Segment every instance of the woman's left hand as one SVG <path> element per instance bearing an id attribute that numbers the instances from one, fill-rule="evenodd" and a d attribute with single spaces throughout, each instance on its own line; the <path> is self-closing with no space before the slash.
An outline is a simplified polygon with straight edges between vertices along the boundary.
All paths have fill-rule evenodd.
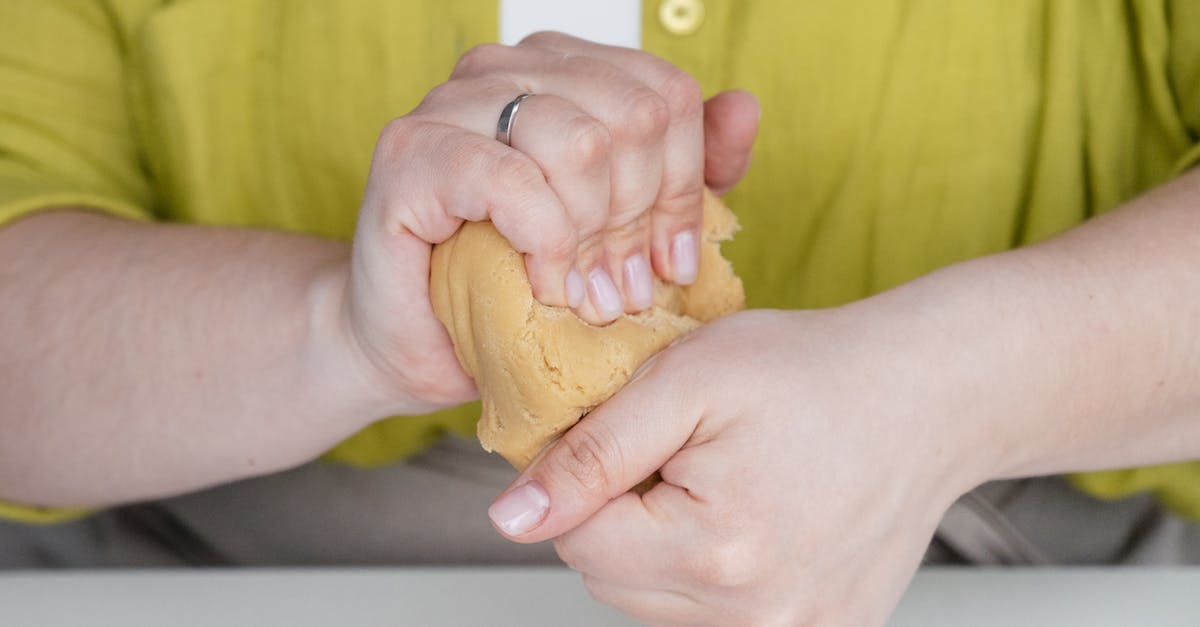
<path id="1" fill-rule="evenodd" d="M 844 309 L 804 312 L 746 311 L 706 326 L 652 359 L 618 395 L 591 413 L 534 463 L 489 510 L 498 530 L 518 542 L 552 539 L 563 561 L 580 572 L 593 596 L 651 624 L 883 624 L 907 585 L 942 514 L 954 499 L 975 485 L 980 463 L 950 444 L 962 429 L 938 404 L 936 363 L 886 321 Z M 663 481 L 641 496 L 628 490 L 660 468 Z"/>

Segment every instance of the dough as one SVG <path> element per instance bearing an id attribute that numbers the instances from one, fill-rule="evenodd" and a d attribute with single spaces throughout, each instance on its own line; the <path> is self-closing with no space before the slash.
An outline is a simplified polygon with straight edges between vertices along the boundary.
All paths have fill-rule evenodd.
<path id="1" fill-rule="evenodd" d="M 430 291 L 435 313 L 448 331 L 463 369 L 475 380 L 483 404 L 477 431 L 484 449 L 498 452 L 517 469 L 524 469 L 540 451 L 595 407 L 616 393 L 643 362 L 685 332 L 744 307 L 743 285 L 719 250 L 719 242 L 730 238 L 738 228 L 736 219 L 714 194 L 706 192 L 699 272 L 692 286 L 681 287 L 659 282 L 656 286 L 654 307 L 637 315 L 625 315 L 606 327 L 589 326 L 568 309 L 544 306 L 533 298 L 522 258 L 489 222 L 466 223 L 454 236 L 433 248 Z"/>

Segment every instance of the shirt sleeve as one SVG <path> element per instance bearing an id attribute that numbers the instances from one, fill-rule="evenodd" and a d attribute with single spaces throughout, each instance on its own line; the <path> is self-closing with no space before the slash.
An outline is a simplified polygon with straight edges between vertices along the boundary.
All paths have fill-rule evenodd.
<path id="1" fill-rule="evenodd" d="M 1176 173 L 1181 173 L 1200 162 L 1200 4 L 1192 0 L 1175 0 L 1168 5 L 1169 24 L 1168 75 L 1178 110 L 1191 142 L 1190 148 L 1186 151 L 1177 164 Z"/>
<path id="2" fill-rule="evenodd" d="M 84 207 L 118 216 L 143 220 L 152 218 L 150 185 L 142 169 L 126 101 L 125 60 L 120 27 L 113 4 L 80 0 L 0 0 L 0 226 L 38 210 L 65 206 Z M 50 523 L 81 517 L 89 510 L 34 507 L 0 501 L 0 518 L 37 523 Z"/>
<path id="3" fill-rule="evenodd" d="M 124 48 L 118 18 L 108 4 L 75 0 L 0 0 L 0 225 L 40 209 L 65 206 L 83 206 L 127 218 L 146 219 L 150 218 L 151 189 L 140 163 L 126 96 Z"/>

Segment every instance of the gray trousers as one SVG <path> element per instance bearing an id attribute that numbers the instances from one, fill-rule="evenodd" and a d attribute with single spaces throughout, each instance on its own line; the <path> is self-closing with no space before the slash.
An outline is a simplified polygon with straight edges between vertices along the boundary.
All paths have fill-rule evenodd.
<path id="1" fill-rule="evenodd" d="M 319 463 L 161 501 L 118 508 L 75 522 L 43 527 L 0 521 L 0 568 L 86 567 L 91 568 L 211 565 L 557 564 L 551 544 L 520 545 L 503 540 L 491 527 L 486 516 L 487 505 L 516 475 L 500 457 L 484 453 L 476 442 L 449 437 L 407 463 L 371 470 Z M 1058 477 L 990 483 L 961 498 L 948 512 L 926 555 L 927 563 L 1022 564 L 1200 563 L 1200 526 L 1172 516 L 1145 495 L 1116 502 L 1101 502 L 1074 490 Z"/>

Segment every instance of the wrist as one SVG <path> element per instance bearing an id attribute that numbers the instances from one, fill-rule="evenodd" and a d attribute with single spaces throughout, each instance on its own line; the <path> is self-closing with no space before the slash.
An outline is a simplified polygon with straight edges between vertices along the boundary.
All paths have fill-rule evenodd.
<path id="1" fill-rule="evenodd" d="M 946 505 L 980 484 L 1004 476 L 1008 452 L 1006 400 L 997 396 L 1014 393 L 1004 382 L 1011 381 L 993 338 L 980 331 L 981 318 L 972 317 L 978 304 L 954 289 L 957 277 L 936 273 L 881 294 L 840 308 L 877 365 L 874 383 L 884 388 L 881 398 L 888 399 L 888 406 L 877 408 L 901 423 L 896 432 L 899 446 L 904 448 L 927 482 L 936 487 L 939 499 Z"/>
<path id="2" fill-rule="evenodd" d="M 315 271 L 311 279 L 308 291 L 308 334 L 302 362 L 306 373 L 304 377 L 314 389 L 326 389 L 333 398 L 337 414 L 357 423 L 353 428 L 359 428 L 375 420 L 391 415 L 406 413 L 411 410 L 411 401 L 377 369 L 353 331 L 347 305 L 350 267 L 349 259 L 340 259 Z"/>
<path id="3" fill-rule="evenodd" d="M 958 480 L 968 488 L 988 481 L 1099 468 L 1087 450 L 1119 448 L 1115 442 L 1098 440 L 1089 422 L 1111 419 L 1113 399 L 1135 396 L 1119 392 L 1125 378 L 1110 376 L 1122 359 L 1110 345 L 1121 346 L 1103 308 L 1094 303 L 1076 263 L 1038 248 L 1025 248 L 952 265 L 856 304 L 894 331 L 915 376 L 908 379 L 928 413 Z"/>

